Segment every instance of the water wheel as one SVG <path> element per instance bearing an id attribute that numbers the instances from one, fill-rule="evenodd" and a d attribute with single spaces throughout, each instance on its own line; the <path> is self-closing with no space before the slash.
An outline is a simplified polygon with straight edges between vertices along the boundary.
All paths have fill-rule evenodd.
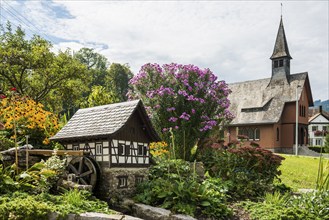
<path id="1" fill-rule="evenodd" d="M 82 185 L 91 185 L 94 190 L 95 185 L 96 186 L 99 175 L 98 168 L 96 162 L 91 158 L 84 156 L 80 156 L 82 157 L 76 157 L 72 159 L 68 165 L 67 169 L 69 173 L 70 174 L 74 174 L 75 176 L 75 182 Z"/>

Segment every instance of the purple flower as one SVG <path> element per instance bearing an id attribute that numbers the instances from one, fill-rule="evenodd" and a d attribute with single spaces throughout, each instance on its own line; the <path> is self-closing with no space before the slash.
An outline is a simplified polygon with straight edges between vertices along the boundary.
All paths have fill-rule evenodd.
<path id="1" fill-rule="evenodd" d="M 175 107 L 171 107 L 166 109 L 168 112 L 175 111 Z"/>
<path id="2" fill-rule="evenodd" d="M 183 112 L 181 116 L 179 118 L 183 119 L 187 121 L 190 119 L 190 115 L 185 112 Z"/>
<path id="3" fill-rule="evenodd" d="M 191 112 L 193 114 L 195 114 L 196 110 L 195 112 L 195 109 L 192 109 Z"/>
<path id="4" fill-rule="evenodd" d="M 174 117 L 170 117 L 168 121 L 173 122 L 175 122 L 179 119 L 175 117 Z"/>

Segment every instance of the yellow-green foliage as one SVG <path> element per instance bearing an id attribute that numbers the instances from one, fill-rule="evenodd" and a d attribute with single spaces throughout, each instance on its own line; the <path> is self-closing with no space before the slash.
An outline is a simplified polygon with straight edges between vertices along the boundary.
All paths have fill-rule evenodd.
<path id="1" fill-rule="evenodd" d="M 316 185 L 317 176 L 319 165 L 319 158 L 302 156 L 280 155 L 286 158 L 286 159 L 282 161 L 282 165 L 279 168 L 282 173 L 280 177 L 283 183 L 290 187 L 295 191 L 298 189 L 304 188 L 315 189 Z"/>

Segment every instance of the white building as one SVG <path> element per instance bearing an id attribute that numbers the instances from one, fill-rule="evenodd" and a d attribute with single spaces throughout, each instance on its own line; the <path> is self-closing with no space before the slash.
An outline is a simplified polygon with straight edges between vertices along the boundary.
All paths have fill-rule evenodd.
<path id="1" fill-rule="evenodd" d="M 324 146 L 324 142 L 326 134 L 328 134 L 329 130 L 329 114 L 328 114 L 325 112 L 323 112 L 321 107 L 320 105 L 319 113 L 316 114 L 309 119 L 309 124 L 308 128 L 309 136 L 309 142 L 310 146 Z"/>

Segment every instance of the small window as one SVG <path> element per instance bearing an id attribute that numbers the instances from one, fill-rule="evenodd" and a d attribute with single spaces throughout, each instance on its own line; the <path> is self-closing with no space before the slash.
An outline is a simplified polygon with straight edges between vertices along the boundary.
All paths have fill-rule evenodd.
<path id="1" fill-rule="evenodd" d="M 255 133 L 254 140 L 259 140 L 260 138 L 260 129 L 259 128 L 255 128 Z"/>
<path id="2" fill-rule="evenodd" d="M 103 153 L 103 147 L 102 143 L 96 143 L 96 155 L 102 155 Z"/>
<path id="3" fill-rule="evenodd" d="M 130 155 L 130 145 L 125 145 L 125 155 Z"/>
<path id="4" fill-rule="evenodd" d="M 80 150 L 80 148 L 78 144 L 77 145 L 73 145 L 73 150 Z"/>
<path id="5" fill-rule="evenodd" d="M 128 186 L 128 177 L 126 176 L 119 176 L 118 179 L 118 188 L 127 188 Z"/>
<path id="6" fill-rule="evenodd" d="M 316 139 L 316 144 L 317 146 L 321 146 L 321 139 Z"/>
<path id="7" fill-rule="evenodd" d="M 312 126 L 312 131 L 317 131 L 318 130 L 318 126 Z"/>
<path id="8" fill-rule="evenodd" d="M 146 146 L 144 146 L 143 149 L 143 155 L 146 156 L 147 156 L 147 151 L 148 147 Z"/>
<path id="9" fill-rule="evenodd" d="M 323 126 L 322 129 L 323 131 L 327 131 L 327 127 L 325 126 Z"/>
<path id="10" fill-rule="evenodd" d="M 282 67 L 283 65 L 283 60 L 281 60 L 283 59 L 279 60 L 279 67 Z"/>
<path id="11" fill-rule="evenodd" d="M 280 65 L 277 64 L 280 63 L 276 60 L 275 62 L 274 60 L 274 68 L 276 68 Z"/>
<path id="12" fill-rule="evenodd" d="M 277 128 L 276 131 L 276 140 L 279 141 L 279 128 Z"/>
<path id="13" fill-rule="evenodd" d="M 141 156 L 143 155 L 143 150 L 144 146 L 142 145 L 138 145 L 138 155 Z"/>
<path id="14" fill-rule="evenodd" d="M 135 185 L 137 185 L 143 182 L 144 180 L 144 176 L 135 176 Z"/>
<path id="15" fill-rule="evenodd" d="M 118 150 L 118 155 L 124 155 L 125 144 L 119 143 Z"/>

